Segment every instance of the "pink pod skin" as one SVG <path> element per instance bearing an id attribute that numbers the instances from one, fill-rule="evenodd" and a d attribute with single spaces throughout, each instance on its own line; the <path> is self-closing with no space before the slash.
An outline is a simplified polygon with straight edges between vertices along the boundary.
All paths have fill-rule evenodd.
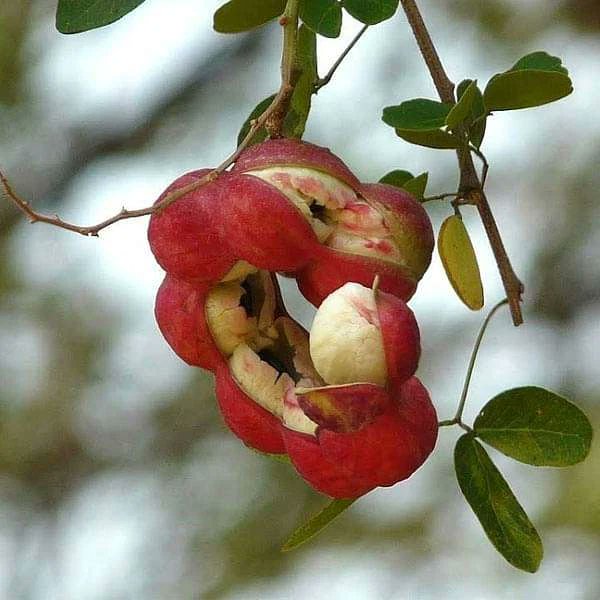
<path id="1" fill-rule="evenodd" d="M 282 434 L 282 426 L 280 420 L 249 397 L 238 385 L 233 378 L 226 364 L 216 370 L 216 395 L 221 413 L 226 424 L 235 435 L 247 445 L 261 452 L 277 454 L 282 454 L 286 452 Z"/>
<path id="2" fill-rule="evenodd" d="M 157 261 L 164 270 L 180 279 L 217 282 L 231 269 L 235 261 L 235 255 L 231 253 L 215 227 L 215 207 L 220 201 L 220 182 L 228 174 L 222 174 L 217 180 L 210 182 L 178 199 L 163 210 L 159 211 L 151 216 L 148 231 L 148 238 L 151 249 Z M 184 175 L 173 182 L 157 200 L 158 203 L 169 193 L 193 182 L 210 173 L 212 169 L 202 169 Z"/>
<path id="3" fill-rule="evenodd" d="M 215 214 L 218 222 L 217 229 L 224 240 L 229 244 L 230 252 L 260 269 L 275 271 L 293 272 L 307 264 L 318 251 L 320 246 L 317 238 L 310 225 L 291 201 L 273 186 L 253 176 L 234 173 L 223 180 L 220 187 L 221 199 Z"/>
<path id="4" fill-rule="evenodd" d="M 386 293 L 379 290 L 376 294 L 376 303 L 387 366 L 387 389 L 396 389 L 414 375 L 418 366 L 421 350 L 419 328 L 414 314 L 404 301 L 391 294 Z"/>
<path id="5" fill-rule="evenodd" d="M 346 165 L 335 155 L 329 149 L 296 139 L 282 138 L 268 140 L 260 144 L 253 145 L 242 153 L 237 160 L 233 169 L 234 172 L 245 172 L 253 170 L 276 166 L 304 167 L 327 173 L 345 183 L 355 190 L 361 189 L 359 181 Z"/>
<path id="6" fill-rule="evenodd" d="M 312 487 L 333 498 L 356 498 L 379 486 L 390 486 L 407 478 L 420 467 L 434 448 L 437 437 L 438 426 L 436 413 L 426 390 L 416 378 L 411 378 L 396 392 L 397 401 L 384 413 L 358 431 L 347 433 L 336 433 L 320 427 L 315 437 L 284 428 L 283 433 L 288 454 L 299 473 Z"/>
<path id="7" fill-rule="evenodd" d="M 385 389 L 380 386 L 370 383 L 357 383 L 335 386 L 328 386 L 300 391 L 296 391 L 298 403 L 304 413 L 313 421 L 323 428 L 334 432 L 345 433 L 356 431 L 372 421 L 378 416 L 384 413 L 391 403 L 391 398 Z"/>
<path id="8" fill-rule="evenodd" d="M 371 202 L 378 203 L 390 211 L 391 215 L 395 222 L 394 226 L 397 236 L 401 238 L 401 246 L 404 251 L 404 266 L 415 280 L 415 285 L 423 276 L 431 262 L 434 245 L 434 233 L 430 219 L 422 204 L 407 192 L 394 186 L 376 183 L 377 184 L 362 184 L 362 195 Z"/>
<path id="9" fill-rule="evenodd" d="M 158 291 L 155 305 L 155 315 L 160 331 L 168 343 L 177 355 L 188 364 L 210 370 L 214 370 L 220 365 L 225 364 L 225 360 L 215 344 L 207 324 L 204 311 L 206 297 L 211 288 L 210 284 L 200 283 L 193 284 L 167 275 L 163 281 Z"/>
<path id="10" fill-rule="evenodd" d="M 404 269 L 390 262 L 379 260 L 375 258 L 341 252 L 323 246 L 319 251 L 317 260 L 312 261 L 296 274 L 299 289 L 305 298 L 317 308 L 327 296 L 346 283 L 351 282 L 359 283 L 367 287 L 371 286 L 376 275 L 380 276 L 380 289 L 407 301 L 411 298 L 416 289 L 417 283 Z"/>

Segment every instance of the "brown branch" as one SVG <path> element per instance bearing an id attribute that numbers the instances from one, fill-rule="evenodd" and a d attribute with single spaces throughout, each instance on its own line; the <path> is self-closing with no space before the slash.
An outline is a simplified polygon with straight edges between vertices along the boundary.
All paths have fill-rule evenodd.
<path id="1" fill-rule="evenodd" d="M 508 256 L 494 217 L 473 162 L 470 149 L 466 147 L 457 150 L 457 154 L 461 173 L 460 186 L 460 191 L 468 202 L 476 206 L 488 237 L 499 271 L 510 307 L 513 322 L 515 326 L 522 324 L 523 320 L 520 303 L 523 290 L 523 285 L 515 273 Z M 454 85 L 447 75 L 425 24 L 415 0 L 400 0 L 422 55 L 430 72 L 433 81 L 442 102 L 454 104 Z"/>
<path id="2" fill-rule="evenodd" d="M 284 39 L 282 55 L 282 79 L 280 89 L 270 105 L 258 118 L 253 121 L 247 134 L 234 152 L 230 155 L 216 168 L 201 178 L 170 193 L 154 205 L 134 210 L 127 210 L 124 206 L 120 212 L 95 225 L 83 226 L 65 221 L 57 215 L 47 215 L 34 210 L 29 203 L 15 192 L 4 173 L 0 170 L 0 182 L 7 196 L 22 213 L 26 215 L 31 223 L 41 222 L 89 237 L 98 237 L 100 231 L 113 224 L 123 220 L 145 216 L 161 211 L 183 196 L 214 180 L 224 171 L 233 164 L 250 143 L 257 131 L 270 123 L 275 131 L 280 130 L 289 106 L 289 102 L 295 86 L 294 75 L 295 54 L 297 45 L 298 11 L 299 0 L 289 0 L 281 23 L 284 29 Z"/>
<path id="3" fill-rule="evenodd" d="M 290 103 L 299 74 L 296 62 L 296 54 L 298 39 L 299 9 L 299 0 L 288 0 L 285 11 L 280 20 L 280 24 L 283 28 L 283 46 L 281 64 L 281 85 L 277 95 L 274 100 L 275 108 L 265 122 L 265 128 L 271 138 L 282 137 L 283 122 L 288 112 Z"/>

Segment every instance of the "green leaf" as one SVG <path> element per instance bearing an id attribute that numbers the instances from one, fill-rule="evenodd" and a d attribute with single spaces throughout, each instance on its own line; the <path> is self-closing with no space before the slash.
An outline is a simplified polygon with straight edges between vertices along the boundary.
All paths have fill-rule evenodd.
<path id="1" fill-rule="evenodd" d="M 471 81 L 464 90 L 458 89 L 458 94 L 459 100 L 451 109 L 446 118 L 445 124 L 451 129 L 455 128 L 466 120 L 471 114 L 472 108 L 477 95 L 477 81 Z"/>
<path id="2" fill-rule="evenodd" d="M 477 260 L 470 238 L 462 220 L 458 215 L 452 215 L 445 220 L 440 229 L 438 241 L 438 251 L 447 276 L 455 292 L 465 305 L 472 310 L 480 310 L 484 304 L 483 288 Z"/>
<path id="3" fill-rule="evenodd" d="M 393 170 L 382 177 L 378 182 L 381 183 L 392 185 L 399 188 L 403 188 L 404 183 L 414 178 L 413 174 L 407 171 L 403 170 Z"/>
<path id="4" fill-rule="evenodd" d="M 472 434 L 465 434 L 457 442 L 454 454 L 455 469 L 459 487 L 481 524 L 490 541 L 508 562 L 517 568 L 532 573 L 538 569 L 543 556 L 543 548 L 541 540 L 536 530 L 511 490 L 508 484 L 491 460 L 485 450 L 474 438 Z"/>
<path id="5" fill-rule="evenodd" d="M 275 93 L 259 102 L 252 111 L 244 123 L 238 135 L 237 144 L 239 146 L 249 132 L 251 125 L 251 121 L 259 117 L 270 105 L 275 97 Z M 264 141 L 267 137 L 267 130 L 262 126 L 254 135 L 249 145 L 252 145 Z"/>
<path id="6" fill-rule="evenodd" d="M 508 71 L 495 75 L 488 83 L 484 92 L 484 101 L 488 111 L 499 110 L 509 110 L 526 108 L 543 105 L 560 99 L 570 94 L 573 90 L 571 81 L 568 75 L 568 71 L 563 67 L 559 58 L 551 56 L 544 52 L 535 52 L 522 58 Z"/>
<path id="7" fill-rule="evenodd" d="M 343 0 L 344 9 L 352 16 L 364 24 L 373 25 L 388 19 L 394 15 L 398 8 L 399 0 Z"/>
<path id="8" fill-rule="evenodd" d="M 413 196 L 418 200 L 422 200 L 424 196 L 428 180 L 428 174 L 429 173 L 425 172 L 407 181 L 406 181 L 402 187 Z"/>
<path id="9" fill-rule="evenodd" d="M 337 517 L 356 501 L 356 497 L 351 499 L 334 499 L 322 510 L 308 521 L 295 530 L 282 548 L 282 551 L 289 551 L 308 541 L 319 533 Z"/>
<path id="10" fill-rule="evenodd" d="M 263 25 L 282 14 L 285 10 L 286 0 L 262 0 L 258 1 L 240 0 L 230 0 L 216 11 L 213 18 L 213 26 L 216 31 L 222 33 L 237 33 L 247 31 Z"/>
<path id="11" fill-rule="evenodd" d="M 590 449 L 593 434 L 591 424 L 581 410 L 563 397 L 539 387 L 530 386 L 511 389 L 501 393 L 488 402 L 475 420 L 474 427 L 477 436 L 481 439 L 509 457 L 531 465 L 562 467 L 572 465 L 584 460 Z"/>
<path id="12" fill-rule="evenodd" d="M 488 116 L 484 115 L 473 122 L 469 128 L 469 138 L 471 142 L 475 147 L 479 149 L 481 145 L 485 135 L 487 121 L 487 117 Z"/>
<path id="13" fill-rule="evenodd" d="M 379 182 L 382 183 L 395 186 L 408 192 L 419 200 L 423 198 L 428 180 L 428 173 L 425 172 L 416 177 L 410 172 L 403 170 L 395 170 L 390 172 L 380 179 Z"/>
<path id="14" fill-rule="evenodd" d="M 560 58 L 550 55 L 543 51 L 538 51 L 522 57 L 510 70 L 512 71 L 519 70 L 530 70 L 553 71 L 568 75 L 568 70 L 563 66 Z"/>
<path id="15" fill-rule="evenodd" d="M 439 129 L 420 131 L 412 130 L 396 129 L 396 134 L 407 142 L 414 144 L 431 148 L 442 149 L 455 149 L 461 147 L 461 140 L 455 135 Z"/>
<path id="16" fill-rule="evenodd" d="M 484 103 L 481 91 L 474 80 L 464 79 L 457 87 L 457 95 L 459 101 L 452 111 L 460 109 L 455 108 L 464 102 L 470 103 L 470 109 L 467 115 L 463 117 L 463 121 L 466 125 L 470 142 L 477 148 L 481 146 L 485 133 L 488 113 Z M 449 114 L 447 120 L 448 123 L 458 115 Z M 472 94 L 472 98 L 465 99 L 465 94 L 470 95 Z"/>
<path id="17" fill-rule="evenodd" d="M 445 125 L 446 118 L 452 107 L 452 105 L 426 99 L 415 99 L 406 101 L 397 106 L 393 106 L 384 108 L 382 118 L 385 123 L 397 129 L 412 131 L 424 131 L 437 130 Z"/>
<path id="18" fill-rule="evenodd" d="M 467 89 L 475 80 L 469 79 L 464 79 L 457 85 L 456 90 L 457 99 L 460 100 L 464 94 L 464 93 Z"/>
<path id="19" fill-rule="evenodd" d="M 107 25 L 116 21 L 132 11 L 146 0 L 59 0 L 56 16 L 56 27 L 59 32 L 66 34 L 79 33 Z"/>
<path id="20" fill-rule="evenodd" d="M 342 9 L 340 3 L 336 0 L 302 0 L 300 7 L 300 16 L 305 25 L 313 31 L 323 36 L 331 38 L 337 38 L 340 34 L 342 22 Z"/>

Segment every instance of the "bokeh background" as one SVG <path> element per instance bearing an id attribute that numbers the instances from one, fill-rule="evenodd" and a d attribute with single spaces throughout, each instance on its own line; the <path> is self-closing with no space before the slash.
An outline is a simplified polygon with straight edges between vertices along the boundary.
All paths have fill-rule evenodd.
<path id="1" fill-rule="evenodd" d="M 117 224 L 93 240 L 40 224 L 32 226 L 3 198 L 0 213 L 0 598 L 8 600 L 173 600 L 199 598 L 256 599 L 600 599 L 600 449 L 597 441 L 587 462 L 569 470 L 533 469 L 491 452 L 542 535 L 546 555 L 538 575 L 514 571 L 494 551 L 459 492 L 452 470 L 452 446 L 460 432 L 443 428 L 433 458 L 406 483 L 368 494 L 308 546 L 284 555 L 278 549 L 295 526 L 326 503 L 285 466 L 249 451 L 225 430 L 215 407 L 211 377 L 178 361 L 159 334 L 153 318 L 153 298 L 162 276 L 146 245 L 144 219 Z M 215 165 L 233 149 L 238 129 L 253 106 L 277 88 L 280 42 L 276 25 L 243 35 L 225 36 L 211 31 L 211 17 L 218 0 L 151 0 L 111 27 L 67 38 L 53 29 L 54 0 L 6 0 L 0 4 L 0 163 L 18 191 L 38 208 L 84 224 L 93 223 L 121 209 L 147 206 L 173 178 L 188 170 Z M 478 363 L 467 409 L 469 420 L 494 394 L 515 385 L 536 384 L 564 393 L 585 409 L 597 429 L 600 422 L 600 253 L 599 249 L 600 129 L 596 103 L 600 93 L 600 6 L 596 0 L 422 0 L 421 4 L 448 71 L 455 80 L 472 76 L 483 82 L 527 53 L 541 48 L 562 57 L 575 82 L 575 94 L 553 106 L 493 116 L 484 147 L 492 166 L 488 191 L 511 257 L 526 286 L 524 327 L 514 329 L 505 311 L 492 323 Z M 392 168 L 431 172 L 430 194 L 456 189 L 455 155 L 408 146 L 379 120 L 382 107 L 413 97 L 436 97 L 402 13 L 367 33 L 327 87 L 315 99 L 305 138 L 332 148 L 365 180 L 376 180 Z M 411 304 L 420 321 L 424 347 L 419 375 L 430 389 L 441 419 L 453 415 L 469 354 L 482 315 L 468 312 L 453 295 L 436 258 Z M 478 219 L 467 208 L 464 212 L 480 257 L 488 308 L 503 296 L 495 267 Z M 322 74 L 360 26 L 346 16 L 342 39 L 318 41 Z M 312 314 L 290 284 L 285 286 L 292 312 L 309 325 Z M 446 204 L 427 206 L 436 228 L 450 211 Z"/>

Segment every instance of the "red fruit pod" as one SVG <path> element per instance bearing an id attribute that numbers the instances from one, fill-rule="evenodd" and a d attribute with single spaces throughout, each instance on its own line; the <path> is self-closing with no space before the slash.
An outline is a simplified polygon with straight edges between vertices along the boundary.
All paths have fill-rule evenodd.
<path id="1" fill-rule="evenodd" d="M 375 258 L 340 252 L 326 247 L 322 247 L 316 260 L 312 261 L 297 273 L 296 277 L 300 291 L 307 300 L 318 308 L 325 298 L 347 282 L 353 282 L 370 287 L 376 275 L 380 277 L 380 289 L 406 301 L 410 299 L 416 290 L 417 283 L 408 273 L 405 269 L 390 262 L 385 262 Z"/>
<path id="2" fill-rule="evenodd" d="M 387 384 L 389 388 L 395 389 L 414 375 L 418 366 L 421 350 L 419 328 L 414 314 L 404 301 L 391 294 L 386 293 L 379 290 L 375 295 L 375 299 L 386 359 L 387 371 Z"/>
<path id="3" fill-rule="evenodd" d="M 358 383 L 354 384 L 306 389 L 296 388 L 295 392 L 298 404 L 306 416 L 319 426 L 334 432 L 345 433 L 358 430 L 372 421 L 389 407 L 391 400 L 386 390 L 380 386 L 368 383 Z"/>
<path id="4" fill-rule="evenodd" d="M 423 276 L 431 262 L 434 245 L 434 234 L 431 221 L 422 204 L 406 191 L 391 185 L 378 184 L 362 184 L 362 190 L 363 196 L 383 213 L 397 246 L 400 250 L 400 261 L 403 267 L 414 280 L 416 284 Z"/>
<path id="5" fill-rule="evenodd" d="M 315 423 L 310 423 L 299 407 L 297 412 L 286 405 L 295 400 L 294 390 L 297 381 L 312 387 L 323 384 L 312 367 L 308 353 L 308 341 L 306 332 L 289 317 L 283 316 L 277 319 L 269 330 L 270 340 L 263 339 L 260 347 L 253 347 L 241 342 L 233 351 L 227 363 L 217 371 L 217 397 L 226 422 L 235 434 L 248 445 L 264 452 L 284 452 L 281 431 L 283 421 L 294 426 L 311 426 L 314 432 Z"/>
<path id="6" fill-rule="evenodd" d="M 215 226 L 215 207 L 220 201 L 220 181 L 228 175 L 223 173 L 217 180 L 208 183 L 186 194 L 165 208 L 153 214 L 148 227 L 148 238 L 151 249 L 157 261 L 164 270 L 178 278 L 202 281 L 218 281 L 228 272 L 236 261 L 235 255 L 230 252 L 228 246 L 222 239 Z M 182 176 L 172 183 L 159 198 L 158 202 L 165 198 L 169 193 L 196 181 L 212 171 L 209 169 L 201 169 Z"/>
<path id="7" fill-rule="evenodd" d="M 259 268 L 271 271 L 293 272 L 307 264 L 319 249 L 319 242 L 313 230 L 298 208 L 292 203 L 276 188 L 256 177 L 242 174 L 232 174 L 221 182 L 222 197 L 217 210 L 217 229 L 220 235 L 229 245 L 229 252 Z"/>
<path id="8" fill-rule="evenodd" d="M 439 428 L 437 414 L 427 389 L 417 377 L 411 377 L 394 391 L 392 391 L 392 395 L 399 399 L 398 409 L 401 416 L 418 434 L 417 439 L 422 456 L 426 458 L 434 449 L 438 434 Z"/>
<path id="9" fill-rule="evenodd" d="M 282 426 L 279 418 L 258 404 L 243 391 L 231 375 L 230 369 L 226 366 L 216 371 L 216 394 L 219 407 L 224 420 L 231 431 L 248 446 L 265 453 L 282 454 L 286 452 L 282 434 Z"/>
<path id="10" fill-rule="evenodd" d="M 242 153 L 236 162 L 233 171 L 238 172 L 246 172 L 276 166 L 303 167 L 326 173 L 345 183 L 352 188 L 359 188 L 360 184 L 358 180 L 342 160 L 332 153 L 329 149 L 307 142 L 289 138 L 280 138 L 268 140 L 260 144 L 253 145 Z"/>
<path id="11" fill-rule="evenodd" d="M 338 224 L 331 235 L 325 241 L 326 246 L 319 254 L 317 258 L 297 274 L 299 287 L 304 296 L 317 307 L 324 298 L 349 280 L 369 287 L 377 274 L 380 278 L 380 289 L 407 301 L 412 297 L 420 280 L 430 263 L 434 244 L 433 230 L 428 215 L 422 206 L 409 194 L 395 187 L 383 184 L 363 184 L 359 191 L 362 200 L 349 204 L 340 215 Z"/>
<path id="12" fill-rule="evenodd" d="M 390 486 L 407 478 L 421 466 L 433 449 L 437 436 L 437 417 L 426 390 L 415 377 L 398 389 L 398 399 L 384 413 L 357 431 L 348 433 L 337 433 L 320 427 L 315 437 L 284 428 L 283 433 L 287 451 L 294 465 L 302 477 L 315 489 L 334 498 L 355 498 L 379 486 Z"/>
<path id="13" fill-rule="evenodd" d="M 210 333 L 205 318 L 204 307 L 210 285 L 205 283 L 198 283 L 192 284 L 167 274 L 158 291 L 155 304 L 155 316 L 160 330 L 167 342 L 178 356 L 191 365 L 211 370 L 224 363 L 224 359 L 217 347 Z"/>

